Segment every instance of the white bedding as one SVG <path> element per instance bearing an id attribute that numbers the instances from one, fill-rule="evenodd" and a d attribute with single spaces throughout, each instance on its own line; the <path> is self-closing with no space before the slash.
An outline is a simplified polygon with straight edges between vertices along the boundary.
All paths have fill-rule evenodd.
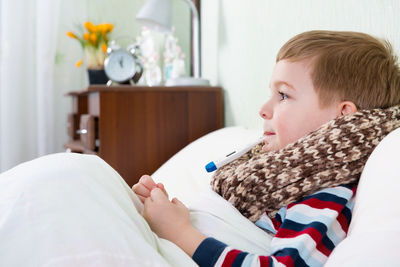
<path id="1" fill-rule="evenodd" d="M 245 145 L 259 138 L 263 131 L 236 126 L 237 127 L 226 127 L 210 133 L 196 140 L 184 148 L 172 157 L 151 176 L 158 182 L 162 182 L 171 196 L 179 198 L 184 204 L 189 205 L 194 201 L 196 201 L 201 192 L 208 189 L 212 173 L 206 173 L 205 166 L 207 163 L 231 152 L 236 148 L 240 148 Z"/>
<path id="2" fill-rule="evenodd" d="M 162 182 L 165 186 L 171 197 L 177 197 L 190 208 L 192 222 L 196 228 L 208 236 L 214 237 L 228 244 L 235 248 L 249 252 L 264 255 L 268 255 L 271 237 L 243 216 L 224 199 L 211 190 L 209 185 L 212 173 L 207 173 L 204 166 L 209 162 L 229 153 L 235 148 L 239 148 L 259 138 L 261 131 L 237 126 L 235 127 L 226 127 L 208 134 L 196 140 L 177 153 L 155 172 L 152 176 L 157 182 Z"/>
<path id="3" fill-rule="evenodd" d="M 0 175 L 0 266 L 186 266 L 195 266 L 194 262 L 173 244 L 154 235 L 140 214 L 141 204 L 120 176 L 100 158 L 94 156 L 73 154 L 55 154 L 22 164 L 11 170 Z M 191 208 L 191 220 L 200 231 L 217 238 L 237 248 L 260 254 L 267 254 L 271 238 L 244 218 L 224 200 L 207 190 L 210 177 L 204 170 L 204 164 L 230 150 L 232 143 L 246 143 L 257 136 L 257 132 L 238 127 L 230 127 L 214 132 L 194 142 L 173 157 L 154 174 L 155 179 L 164 183 L 171 196 L 176 196 Z M 328 260 L 327 266 L 398 266 L 398 258 L 400 210 L 396 205 L 400 200 L 398 163 L 400 140 L 400 128 L 384 139 L 371 156 L 364 169 L 357 193 L 356 204 L 348 237 L 337 246 Z"/>
<path id="4" fill-rule="evenodd" d="M 398 128 L 382 140 L 370 156 L 365 166 L 358 186 L 355 203 L 348 235 L 334 250 L 325 265 L 330 267 L 341 266 L 360 266 L 364 267 L 385 266 L 400 266 L 399 256 L 400 240 L 400 210 L 399 206 L 400 198 L 400 174 L 399 170 L 400 146 L 400 128 Z"/>
<path id="5" fill-rule="evenodd" d="M 150 229 L 135 207 L 140 207 L 140 202 L 129 187 L 115 171 L 101 159 L 95 156 L 65 153 L 43 157 L 20 165 L 0 175 L 0 266 L 169 266 L 197 266 L 184 252 L 169 241 L 158 238 Z"/>
<path id="6" fill-rule="evenodd" d="M 212 190 L 204 190 L 199 196 L 198 201 L 193 201 L 190 206 L 191 218 L 192 224 L 201 232 L 207 236 L 211 236 L 233 247 L 244 251 L 261 255 L 269 255 L 271 241 L 272 237 L 258 227 L 244 216 L 228 202 Z"/>
<path id="7" fill-rule="evenodd" d="M 20 165 L 0 175 L 0 266 L 36 266 L 197 266 L 180 248 L 166 240 L 158 238 L 151 230 L 140 214 L 142 205 L 126 183 L 111 167 L 98 157 L 94 156 L 69 153 L 61 153 L 43 157 Z M 239 248 L 258 253 L 266 253 L 271 238 L 236 211 L 232 206 L 219 196 L 210 191 L 192 203 L 192 221 L 202 231 Z"/>
<path id="8" fill-rule="evenodd" d="M 377 147 L 368 160 L 362 174 L 357 192 L 352 221 L 350 225 L 348 237 L 337 246 L 327 261 L 326 266 L 400 266 L 398 258 L 398 252 L 400 245 L 400 209 L 397 205 L 400 201 L 400 174 L 398 166 L 400 155 L 400 127 L 386 137 Z M 204 171 L 205 164 L 212 159 L 224 154 L 232 148 L 232 144 L 244 144 L 258 137 L 258 131 L 246 129 L 242 127 L 227 127 L 209 134 L 197 140 L 178 153 L 153 174 L 156 180 L 165 184 L 167 189 L 182 199 L 184 203 L 191 205 L 198 199 L 202 190 L 207 187 L 211 176 Z M 243 247 L 248 250 L 263 248 L 262 241 L 268 246 L 269 242 L 261 239 L 261 243 L 251 244 L 245 243 L 241 246 L 235 242 L 240 239 L 225 240 L 234 244 L 238 249 Z M 248 238 L 256 241 L 256 236 L 252 236 Z M 213 205 L 209 205 L 208 209 L 212 210 Z M 244 229 L 243 233 L 248 234 Z"/>

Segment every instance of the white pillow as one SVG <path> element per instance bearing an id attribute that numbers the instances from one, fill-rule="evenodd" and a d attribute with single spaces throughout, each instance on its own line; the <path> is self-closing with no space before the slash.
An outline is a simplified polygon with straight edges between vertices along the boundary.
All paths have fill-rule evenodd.
<path id="1" fill-rule="evenodd" d="M 196 140 L 181 150 L 160 167 L 152 176 L 156 182 L 161 182 L 165 185 L 170 197 L 176 197 L 184 203 L 188 205 L 199 196 L 200 192 L 209 187 L 210 179 L 213 173 L 207 173 L 204 166 L 211 161 L 219 158 L 227 153 L 231 152 L 235 148 L 239 148 L 259 138 L 262 134 L 262 130 L 248 129 L 239 127 L 228 127 L 217 130 L 206 135 Z"/>
<path id="2" fill-rule="evenodd" d="M 399 266 L 400 230 L 400 173 L 399 169 L 400 147 L 400 127 L 383 139 L 370 156 L 366 164 L 361 177 L 357 191 L 355 205 L 349 230 L 348 237 L 339 244 L 334 250 L 328 260 L 326 266 Z"/>

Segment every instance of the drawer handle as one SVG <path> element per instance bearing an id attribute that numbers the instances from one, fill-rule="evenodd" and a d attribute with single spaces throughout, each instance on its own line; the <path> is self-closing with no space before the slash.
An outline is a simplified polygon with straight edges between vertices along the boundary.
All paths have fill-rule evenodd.
<path id="1" fill-rule="evenodd" d="M 80 129 L 75 132 L 78 134 L 87 134 L 87 130 L 85 129 Z"/>

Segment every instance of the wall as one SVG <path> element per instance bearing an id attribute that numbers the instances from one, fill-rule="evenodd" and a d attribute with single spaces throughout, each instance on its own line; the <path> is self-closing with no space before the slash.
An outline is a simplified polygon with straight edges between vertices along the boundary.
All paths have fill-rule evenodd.
<path id="1" fill-rule="evenodd" d="M 249 1 L 237 0 L 202 0 L 201 4 L 202 20 L 202 67 L 204 77 L 210 79 L 212 84 L 222 86 L 225 91 L 225 126 L 240 125 L 250 128 L 261 129 L 261 120 L 258 116 L 258 109 L 268 97 L 268 83 L 275 61 L 275 57 L 280 47 L 294 35 L 304 31 L 317 29 L 361 31 L 380 37 L 388 39 L 392 44 L 396 52 L 400 55 L 400 18 L 398 14 L 400 10 L 400 1 L 392 0 L 337 0 L 333 1 L 307 0 L 296 1 L 288 0 L 253 0 Z"/>
<path id="2" fill-rule="evenodd" d="M 395 0 L 338 0 L 332 1 L 310 0 L 293 1 L 289 0 L 253 0 L 249 1 L 237 0 L 201 0 L 202 32 L 202 76 L 211 80 L 211 84 L 223 86 L 225 95 L 225 126 L 241 125 L 250 128 L 261 129 L 261 120 L 258 116 L 258 109 L 268 96 L 269 77 L 273 68 L 277 51 L 287 40 L 296 34 L 307 30 L 318 29 L 363 31 L 390 40 L 396 51 L 400 51 L 400 18 L 396 15 L 400 10 L 400 2 Z M 74 64 L 82 56 L 79 45 L 65 36 L 65 32 L 85 20 L 97 22 L 109 21 L 115 24 L 114 36 L 127 35 L 137 36 L 141 26 L 136 23 L 134 17 L 145 0 L 62 0 L 56 63 L 57 64 L 55 76 L 56 80 L 55 91 L 58 122 L 57 131 L 57 145 L 62 151 L 62 145 L 67 139 L 65 127 L 66 115 L 71 109 L 71 104 L 65 93 L 72 90 L 80 90 L 87 85 L 87 75 L 84 68 L 75 69 Z M 188 25 L 190 18 L 188 7 L 183 0 L 172 0 L 174 4 L 174 23 L 181 46 L 189 59 L 190 38 Z"/>
<path id="3" fill-rule="evenodd" d="M 88 79 L 85 67 L 75 68 L 75 64 L 83 55 L 82 50 L 78 42 L 67 37 L 66 32 L 76 29 L 77 25 L 82 25 L 84 21 L 91 20 L 94 24 L 105 22 L 113 23 L 115 27 L 111 35 L 111 39 L 123 36 L 129 36 L 135 38 L 140 34 L 142 27 L 135 19 L 136 14 L 147 0 L 62 0 L 59 22 L 59 30 L 57 44 L 57 53 L 55 61 L 56 66 L 55 71 L 55 107 L 57 120 L 56 135 L 56 146 L 59 152 L 63 150 L 63 145 L 68 139 L 66 131 L 66 126 L 67 114 L 71 112 L 72 105 L 70 99 L 64 95 L 68 92 L 83 90 L 88 84 Z M 189 73 L 190 67 L 190 11 L 188 6 L 183 0 L 172 0 L 173 6 L 173 24 L 175 28 L 175 35 L 178 39 L 179 44 L 186 56 L 186 73 Z M 163 42 L 163 36 L 155 34 L 156 38 L 159 42 Z M 126 42 L 126 39 L 120 39 L 121 42 Z"/>

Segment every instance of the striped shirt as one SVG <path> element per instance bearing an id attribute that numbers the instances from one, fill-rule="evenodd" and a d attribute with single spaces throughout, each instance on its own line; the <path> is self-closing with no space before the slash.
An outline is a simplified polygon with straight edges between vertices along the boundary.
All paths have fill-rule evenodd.
<path id="1" fill-rule="evenodd" d="M 346 236 L 351 219 L 351 215 L 354 203 L 354 199 L 356 191 L 356 186 L 346 186 L 323 189 L 298 201 L 292 203 L 280 209 L 274 218 L 270 219 L 265 213 L 256 223 L 256 225 L 266 231 L 270 232 L 275 235 L 270 244 L 270 255 L 259 255 L 249 253 L 235 249 L 213 238 L 208 238 L 203 241 L 196 250 L 193 256 L 193 260 L 201 266 L 323 266 L 326 262 L 330 254 L 333 250 Z"/>

